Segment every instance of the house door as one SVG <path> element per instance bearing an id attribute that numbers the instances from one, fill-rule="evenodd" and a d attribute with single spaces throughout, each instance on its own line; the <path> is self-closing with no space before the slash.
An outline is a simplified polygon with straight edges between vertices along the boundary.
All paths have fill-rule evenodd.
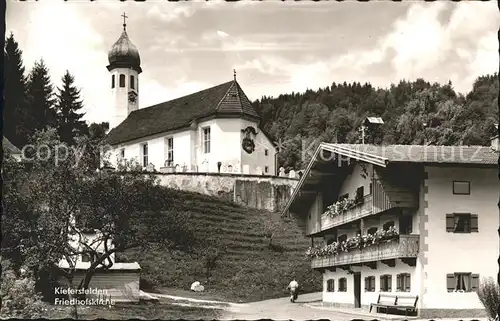
<path id="1" fill-rule="evenodd" d="M 361 306 L 361 273 L 359 272 L 354 272 L 353 276 L 354 280 L 354 292 L 354 307 L 356 308 L 360 308 Z"/>

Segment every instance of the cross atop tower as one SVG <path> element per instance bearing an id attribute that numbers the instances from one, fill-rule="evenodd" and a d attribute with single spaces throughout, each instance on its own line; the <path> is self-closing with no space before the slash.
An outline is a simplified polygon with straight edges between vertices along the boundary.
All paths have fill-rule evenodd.
<path id="1" fill-rule="evenodd" d="M 236 71 L 237 70 L 233 69 L 233 74 L 235 82 L 236 80 Z"/>
<path id="2" fill-rule="evenodd" d="M 126 28 L 126 19 L 129 17 L 125 15 L 127 14 L 124 12 L 123 15 L 121 15 L 123 18 L 123 22 L 124 20 L 123 27 L 125 31 Z"/>

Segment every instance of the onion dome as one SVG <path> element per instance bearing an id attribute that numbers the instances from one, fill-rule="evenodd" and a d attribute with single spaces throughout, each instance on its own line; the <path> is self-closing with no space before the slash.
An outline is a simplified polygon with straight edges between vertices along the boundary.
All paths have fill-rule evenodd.
<path id="1" fill-rule="evenodd" d="M 108 53 L 108 59 L 109 63 L 108 70 L 111 70 L 115 68 L 132 68 L 140 73 L 142 70 L 140 66 L 140 57 L 139 52 L 136 46 L 130 41 L 124 26 L 124 29 L 120 37 L 114 44 L 111 48 Z"/>

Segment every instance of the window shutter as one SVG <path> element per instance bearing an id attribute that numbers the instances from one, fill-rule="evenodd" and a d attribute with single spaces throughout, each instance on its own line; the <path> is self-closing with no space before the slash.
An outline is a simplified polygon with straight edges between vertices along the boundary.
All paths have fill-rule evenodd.
<path id="1" fill-rule="evenodd" d="M 476 214 L 471 214 L 470 223 L 470 228 L 471 232 L 478 232 L 478 215 Z"/>
<path id="2" fill-rule="evenodd" d="M 479 288 L 479 274 L 472 274 L 471 277 L 471 291 L 475 291 L 477 292 Z"/>
<path id="3" fill-rule="evenodd" d="M 383 284 L 384 276 L 385 275 L 381 275 L 380 278 L 380 291 L 385 291 L 384 282 Z"/>
<path id="4" fill-rule="evenodd" d="M 396 291 L 401 291 L 401 274 L 398 274 L 397 277 L 397 286 Z"/>
<path id="5" fill-rule="evenodd" d="M 411 274 L 406 274 L 405 277 L 405 286 L 406 286 L 405 290 L 406 292 L 410 292 L 411 290 Z"/>
<path id="6" fill-rule="evenodd" d="M 455 227 L 455 223 L 454 216 L 453 214 L 446 214 L 446 231 L 449 232 L 454 232 Z"/>
<path id="7" fill-rule="evenodd" d="M 387 290 L 388 292 L 392 292 L 392 275 L 388 275 L 387 278 Z"/>
<path id="8" fill-rule="evenodd" d="M 371 278 L 372 283 L 371 281 L 371 287 L 370 289 L 373 293 L 375 290 L 375 278 L 373 275 Z"/>
<path id="9" fill-rule="evenodd" d="M 455 289 L 455 275 L 453 274 L 447 274 L 447 288 L 448 292 L 453 292 Z"/>
<path id="10" fill-rule="evenodd" d="M 365 277 L 365 291 L 366 293 L 369 289 L 369 282 L 368 284 L 369 280 L 368 282 L 369 278 L 367 277 Z"/>

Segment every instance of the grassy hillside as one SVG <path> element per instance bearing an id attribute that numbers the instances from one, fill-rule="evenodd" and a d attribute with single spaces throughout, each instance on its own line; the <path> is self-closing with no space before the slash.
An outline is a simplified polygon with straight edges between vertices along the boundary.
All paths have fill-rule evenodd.
<path id="1" fill-rule="evenodd" d="M 321 275 L 311 270 L 309 261 L 304 259 L 304 252 L 310 244 L 310 240 L 305 237 L 299 222 L 289 219 L 283 219 L 276 213 L 246 208 L 208 196 L 180 191 L 170 191 L 174 200 L 174 207 L 176 211 L 186 212 L 200 242 L 194 253 L 188 253 L 158 249 L 141 250 L 134 249 L 120 255 L 120 260 L 137 260 L 142 268 L 143 287 L 158 290 L 167 288 L 187 290 L 194 281 L 206 282 L 205 287 L 208 295 L 232 301 L 251 301 L 283 296 L 287 294 L 286 287 L 292 278 L 296 278 L 306 292 L 321 291 Z M 205 265 L 207 255 L 211 255 L 220 252 L 210 276 L 207 281 Z M 271 247 L 268 230 L 270 226 L 274 227 Z"/>

